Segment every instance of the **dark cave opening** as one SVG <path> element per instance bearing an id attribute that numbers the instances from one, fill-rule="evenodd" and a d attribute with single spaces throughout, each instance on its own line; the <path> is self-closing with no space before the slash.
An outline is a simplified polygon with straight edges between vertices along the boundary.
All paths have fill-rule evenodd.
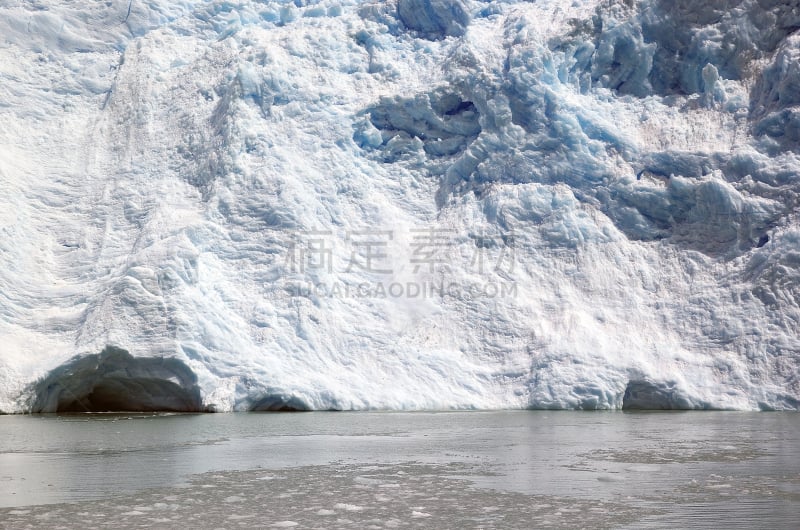
<path id="1" fill-rule="evenodd" d="M 136 358 L 121 348 L 107 347 L 99 354 L 83 356 L 73 359 L 51 371 L 47 376 L 34 385 L 29 411 L 33 413 L 87 413 L 110 412 L 203 412 L 202 401 L 195 374 L 182 361 L 173 358 L 151 357 Z"/>

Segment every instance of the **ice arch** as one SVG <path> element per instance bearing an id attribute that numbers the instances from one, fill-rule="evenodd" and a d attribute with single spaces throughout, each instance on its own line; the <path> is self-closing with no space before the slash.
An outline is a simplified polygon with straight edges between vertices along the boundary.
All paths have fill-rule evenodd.
<path id="1" fill-rule="evenodd" d="M 176 412 L 202 412 L 202 402 L 196 376 L 182 361 L 172 358 L 135 358 L 123 349 L 108 346 L 101 353 L 75 358 L 56 368 L 33 386 L 30 411 L 35 413 L 70 412 L 109 412 L 113 411 L 140 412 L 171 411 Z"/>

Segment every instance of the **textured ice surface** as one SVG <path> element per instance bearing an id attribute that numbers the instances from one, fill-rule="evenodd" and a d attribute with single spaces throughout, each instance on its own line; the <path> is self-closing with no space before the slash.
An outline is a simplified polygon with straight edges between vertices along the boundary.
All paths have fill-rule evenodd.
<path id="1" fill-rule="evenodd" d="M 486 490 L 474 487 L 469 480 L 482 473 L 480 467 L 461 464 L 425 465 L 416 462 L 389 466 L 348 465 L 299 467 L 278 472 L 253 471 L 208 473 L 194 477 L 189 487 L 153 489 L 129 496 L 74 504 L 60 504 L 0 510 L 5 522 L 17 528 L 56 528 L 63 525 L 99 528 L 113 521 L 116 528 L 167 527 L 186 524 L 199 528 L 320 528 L 339 529 L 362 528 L 442 528 L 467 527 L 526 529 L 532 525 L 566 529 L 578 527 L 613 528 L 637 521 L 649 512 L 624 503 Z"/>
<path id="2" fill-rule="evenodd" d="M 264 528 L 294 522 L 300 528 L 639 528 L 795 528 L 800 498 L 800 425 L 794 412 L 773 414 L 712 412 L 701 414 L 604 413 L 563 415 L 542 411 L 334 414 L 112 414 L 45 417 L 0 417 L 4 436 L 0 438 L 0 518 L 5 528 L 116 528 L 188 526 L 194 528 Z"/>
<path id="3" fill-rule="evenodd" d="M 202 410 L 534 407 L 595 409 L 640 406 L 671 408 L 797 409 L 800 396 L 800 229 L 798 219 L 800 117 L 797 3 L 761 0 L 536 2 L 446 0 L 261 2 L 133 0 L 91 4 L 10 2 L 0 12 L 0 411 L 158 407 Z M 437 234 L 448 259 L 433 264 L 431 250 L 420 249 L 417 229 Z M 411 297 L 410 288 L 456 285 L 456 292 Z M 393 284 L 405 288 L 400 296 L 385 292 Z M 305 261 L 314 252 L 326 263 Z"/>

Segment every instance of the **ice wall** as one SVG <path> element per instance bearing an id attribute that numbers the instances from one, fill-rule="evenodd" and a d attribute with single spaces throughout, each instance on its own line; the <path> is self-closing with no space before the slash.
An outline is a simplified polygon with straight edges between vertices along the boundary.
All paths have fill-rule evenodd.
<path id="1" fill-rule="evenodd" d="M 800 5 L 769 0 L 538 2 L 443 0 L 259 2 L 134 0 L 82 5 L 69 2 L 13 3 L 0 6 L 0 259 L 0 410 L 7 412 L 129 408 L 187 410 L 427 409 L 472 408 L 673 408 L 796 409 L 800 398 L 800 265 L 797 34 Z"/>

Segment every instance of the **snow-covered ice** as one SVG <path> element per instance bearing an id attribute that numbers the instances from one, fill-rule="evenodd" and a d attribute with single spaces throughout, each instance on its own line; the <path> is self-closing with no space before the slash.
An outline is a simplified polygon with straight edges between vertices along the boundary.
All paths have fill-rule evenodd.
<path id="1" fill-rule="evenodd" d="M 676 408 L 797 409 L 800 404 L 800 40 L 798 3 L 761 0 L 641 1 L 315 0 L 290 2 L 130 0 L 89 3 L 5 1 L 0 15 L 0 412 L 114 409 L 197 410 L 540 408 Z"/>

